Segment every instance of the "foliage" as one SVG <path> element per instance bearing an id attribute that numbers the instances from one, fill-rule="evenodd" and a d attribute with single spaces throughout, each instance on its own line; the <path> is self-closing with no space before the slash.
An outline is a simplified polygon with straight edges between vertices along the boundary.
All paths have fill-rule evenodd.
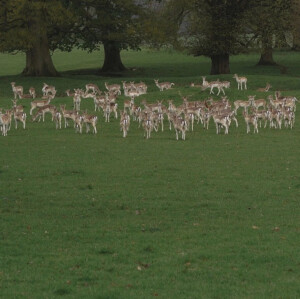
<path id="1" fill-rule="evenodd" d="M 120 50 L 129 48 L 134 49 L 138 49 L 142 39 L 142 21 L 144 12 L 142 6 L 137 4 L 135 0 L 116 0 L 112 1 L 104 0 L 94 0 L 82 1 L 76 0 L 71 2 L 79 21 L 77 25 L 77 32 L 78 46 L 82 48 L 91 51 L 99 49 L 100 45 L 106 42 L 115 42 Z"/>
<path id="2" fill-rule="evenodd" d="M 70 41 L 67 34 L 70 34 L 71 26 L 74 21 L 73 15 L 63 2 L 59 0 L 36 1 L 24 0 L 5 0 L 5 5 L 1 5 L 0 10 L 0 28 L 1 32 L 0 39 L 0 50 L 9 52 L 20 51 L 25 51 L 32 48 L 40 36 L 47 36 L 50 49 L 54 50 L 58 48 L 70 50 Z"/>
<path id="3" fill-rule="evenodd" d="M 286 45 L 286 34 L 291 32 L 292 30 L 293 21 L 291 17 L 293 8 L 293 0 L 256 0 L 251 2 L 251 7 L 247 13 L 247 17 L 249 20 L 249 30 L 254 34 L 257 41 L 262 43 L 264 48 L 279 48 L 284 45 Z"/>

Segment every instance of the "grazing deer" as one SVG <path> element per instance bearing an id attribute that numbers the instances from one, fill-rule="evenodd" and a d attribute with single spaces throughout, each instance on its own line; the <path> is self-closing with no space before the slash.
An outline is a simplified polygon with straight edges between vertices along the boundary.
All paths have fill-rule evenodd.
<path id="1" fill-rule="evenodd" d="M 110 92 L 116 94 L 121 95 L 121 85 L 117 84 L 113 84 L 109 85 L 106 81 L 105 84 L 105 86 L 109 93 Z"/>
<path id="2" fill-rule="evenodd" d="M 247 115 L 249 114 L 245 111 L 244 110 L 243 115 L 246 123 L 247 129 L 247 135 L 250 131 L 250 124 L 252 124 L 254 128 L 254 132 L 258 133 L 258 120 L 256 115 L 255 114 L 251 115 Z"/>
<path id="3" fill-rule="evenodd" d="M 245 77 L 240 77 L 236 74 L 234 74 L 233 78 L 235 78 L 237 83 L 238 83 L 238 90 L 241 89 L 242 91 L 243 87 L 243 83 L 246 90 L 247 88 L 247 78 Z"/>
<path id="4" fill-rule="evenodd" d="M 127 135 L 129 129 L 130 123 L 130 118 L 126 111 L 120 111 L 120 128 L 123 133 L 123 135 L 124 139 Z"/>
<path id="5" fill-rule="evenodd" d="M 23 95 L 23 88 L 22 86 L 18 86 L 14 85 L 16 84 L 15 82 L 11 82 L 12 90 L 14 94 L 14 99 L 17 99 L 18 96 Z"/>
<path id="6" fill-rule="evenodd" d="M 175 83 L 167 82 L 163 82 L 159 83 L 158 81 L 159 81 L 158 79 L 154 79 L 155 85 L 160 89 L 158 90 L 163 91 L 164 89 L 168 90 L 166 89 L 171 89 L 174 84 L 175 86 Z"/>
<path id="7" fill-rule="evenodd" d="M 50 102 L 53 98 L 55 96 L 48 96 L 48 99 L 46 100 L 36 100 L 31 102 L 30 116 L 31 114 L 32 116 L 32 112 L 35 108 L 39 108 L 50 104 Z"/>
<path id="8" fill-rule="evenodd" d="M 100 94 L 102 93 L 97 85 L 92 83 L 90 83 L 85 85 L 86 90 L 85 92 L 86 94 L 90 92 L 91 91 L 93 92 L 91 93 Z"/>
<path id="9" fill-rule="evenodd" d="M 45 115 L 46 113 L 50 113 L 52 116 L 52 120 L 53 122 L 54 116 L 57 111 L 56 107 L 52 105 L 46 105 L 44 106 L 39 108 L 36 114 L 32 119 L 34 121 L 36 121 L 38 117 L 40 119 L 37 121 L 40 121 L 42 117 L 43 123 L 45 120 Z"/>
<path id="10" fill-rule="evenodd" d="M 43 96 L 48 96 L 50 93 L 54 98 L 55 96 L 57 91 L 56 90 L 54 86 L 51 86 L 45 83 L 43 83 L 43 89 L 42 87 Z"/>
<path id="11" fill-rule="evenodd" d="M 260 92 L 268 92 L 269 90 L 272 86 L 268 83 L 267 82 L 266 87 L 262 88 L 258 88 L 257 91 Z"/>

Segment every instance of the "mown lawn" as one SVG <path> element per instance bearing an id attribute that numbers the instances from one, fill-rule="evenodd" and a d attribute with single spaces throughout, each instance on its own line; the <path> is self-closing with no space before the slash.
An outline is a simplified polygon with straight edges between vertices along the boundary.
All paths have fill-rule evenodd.
<path id="1" fill-rule="evenodd" d="M 299 103 L 295 128 L 278 130 L 259 128 L 259 134 L 246 134 L 246 127 L 239 111 L 239 127 L 231 126 L 228 135 L 217 135 L 212 121 L 208 131 L 198 124 L 193 132 L 187 132 L 187 141 L 176 141 L 174 131 L 169 131 L 165 120 L 165 131 L 154 133 L 149 140 L 143 139 L 143 130 L 133 121 L 127 139 L 122 138 L 118 119 L 107 124 L 99 111 L 98 135 L 76 134 L 73 128 L 56 130 L 48 115 L 45 123 L 33 123 L 29 116 L 30 100 L 23 100 L 28 117 L 27 130 L 11 128 L 7 137 L 0 136 L 0 298 L 55 298 L 61 296 L 68 298 L 300 298 L 299 275 L 300 270 L 299 249 L 300 148 Z M 59 94 L 52 102 L 56 105 L 66 103 L 68 108 L 72 108 L 72 99 L 65 96 L 64 91 L 69 88 L 84 87 L 86 83 L 96 83 L 104 91 L 104 82 L 145 81 L 149 86 L 149 93 L 143 97 L 150 101 L 174 99 L 175 104 L 182 104 L 178 91 L 185 95 L 191 95 L 191 100 L 204 100 L 210 92 L 189 88 L 189 82 L 200 82 L 205 74 L 210 81 L 218 76 L 209 76 L 209 60 L 166 51 L 158 52 L 144 50 L 140 52 L 123 52 L 123 62 L 131 69 L 121 77 L 108 78 L 93 75 L 75 74 L 80 69 L 99 68 L 104 60 L 101 53 L 88 54 L 80 51 L 69 53 L 55 53 L 53 57 L 58 70 L 62 72 L 61 78 L 25 78 L 17 75 L 23 68 L 24 56 L 0 55 L 0 107 L 10 108 L 12 96 L 10 82 L 15 81 L 26 89 L 33 85 L 40 95 L 43 82 L 55 85 Z M 300 53 L 280 52 L 274 56 L 278 62 L 288 67 L 286 75 L 276 67 L 254 67 L 259 57 L 255 54 L 235 56 L 231 60 L 231 74 L 219 77 L 231 81 L 231 87 L 227 94 L 230 100 L 247 99 L 248 95 L 267 96 L 255 90 L 269 82 L 273 87 L 268 94 L 280 89 L 284 95 L 294 95 L 300 100 Z M 175 82 L 175 88 L 162 93 L 154 86 L 153 78 Z M 238 91 L 233 77 L 234 72 L 248 77 L 248 91 Z M 94 106 L 90 98 L 82 102 L 82 110 L 93 111 Z M 118 98 L 120 108 L 125 97 Z"/>

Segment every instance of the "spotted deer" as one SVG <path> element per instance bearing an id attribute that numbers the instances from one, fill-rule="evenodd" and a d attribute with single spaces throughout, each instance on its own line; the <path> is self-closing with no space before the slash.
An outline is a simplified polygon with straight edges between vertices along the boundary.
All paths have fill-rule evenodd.
<path id="1" fill-rule="evenodd" d="M 247 89 L 247 78 L 245 77 L 240 77 L 236 74 L 234 74 L 233 78 L 235 78 L 237 83 L 238 83 L 238 90 L 241 89 L 242 91 L 243 87 L 243 83 L 244 84 L 244 88 Z"/>
<path id="2" fill-rule="evenodd" d="M 14 94 L 14 99 L 18 99 L 16 98 L 20 95 L 23 95 L 23 86 L 16 86 L 16 83 L 15 82 L 11 82 L 12 90 Z"/>
<path id="3" fill-rule="evenodd" d="M 124 138 L 127 137 L 128 132 L 130 124 L 130 118 L 126 111 L 120 111 L 120 128 L 123 133 L 123 136 Z"/>

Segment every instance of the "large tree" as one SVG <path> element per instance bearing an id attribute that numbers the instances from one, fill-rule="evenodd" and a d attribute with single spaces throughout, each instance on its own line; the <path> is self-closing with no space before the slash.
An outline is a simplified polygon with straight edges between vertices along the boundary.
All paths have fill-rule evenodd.
<path id="1" fill-rule="evenodd" d="M 26 65 L 23 71 L 23 75 L 38 76 L 57 76 L 58 74 L 52 61 L 51 52 L 58 48 L 65 48 L 69 49 L 67 44 L 66 31 L 70 31 L 73 20 L 70 10 L 68 10 L 63 1 L 55 0 L 5 0 L 3 4 L 0 8 L 0 28 L 1 32 L 0 41 L 0 51 L 5 52 L 11 52 L 22 51 L 26 53 Z"/>
<path id="2" fill-rule="evenodd" d="M 126 69 L 121 60 L 120 51 L 126 49 L 138 49 L 143 38 L 142 33 L 142 27 L 144 10 L 142 5 L 138 4 L 138 1 L 132 0 L 93 0 L 81 1 L 72 1 L 78 17 L 80 20 L 77 33 L 78 39 L 78 46 L 91 51 L 98 49 L 103 45 L 105 57 L 104 63 L 101 69 L 102 72 L 118 72 Z"/>
<path id="3" fill-rule="evenodd" d="M 273 58 L 273 47 L 279 47 L 286 43 L 286 39 L 285 37 L 287 32 L 291 32 L 292 16 L 293 0 L 254 0 L 250 2 L 252 7 L 248 10 L 249 28 L 259 45 L 261 50 L 261 56 L 258 65 L 277 65 Z"/>
<path id="4" fill-rule="evenodd" d="M 247 28 L 245 20 L 245 14 L 249 6 L 250 1 L 244 0 L 192 0 L 182 5 L 183 1 L 176 0 L 165 1 L 165 6 L 164 11 L 171 19 L 173 18 L 177 27 L 177 42 L 181 40 L 181 45 L 189 50 L 190 53 L 196 56 L 205 55 L 211 59 L 211 74 L 215 74 L 230 73 L 229 57 L 232 55 L 240 53 L 246 49 L 248 44 Z"/>

